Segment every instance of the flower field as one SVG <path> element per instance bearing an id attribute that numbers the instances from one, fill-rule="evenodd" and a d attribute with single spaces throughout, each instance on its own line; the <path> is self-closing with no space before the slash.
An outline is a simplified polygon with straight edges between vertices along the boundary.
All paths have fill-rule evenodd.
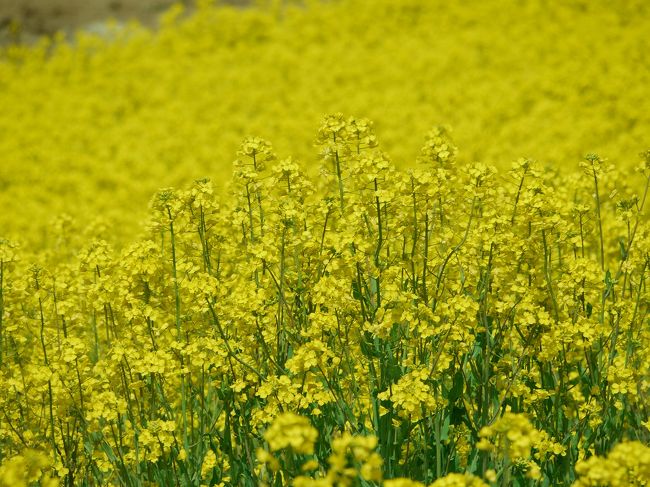
<path id="1" fill-rule="evenodd" d="M 0 65 L 0 486 L 385 486 L 640 486 L 650 484 L 650 225 L 648 215 L 650 180 L 648 61 L 650 11 L 644 2 L 573 1 L 551 6 L 542 0 L 469 2 L 340 0 L 328 2 L 275 2 L 242 10 L 203 2 L 189 15 L 178 6 L 163 16 L 159 31 L 113 26 L 107 39 L 81 34 L 74 40 L 4 48 Z"/>

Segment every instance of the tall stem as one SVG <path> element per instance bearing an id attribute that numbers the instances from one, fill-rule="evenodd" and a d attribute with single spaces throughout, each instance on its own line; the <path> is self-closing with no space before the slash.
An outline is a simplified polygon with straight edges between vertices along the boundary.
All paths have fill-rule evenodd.
<path id="1" fill-rule="evenodd" d="M 52 448 L 55 461 L 56 461 L 57 449 L 55 437 L 55 432 L 53 408 L 53 394 L 51 381 L 48 377 L 48 391 L 49 407 L 50 425 Z M 49 364 L 44 335 L 45 322 L 41 297 L 39 295 L 38 301 L 39 305 L 40 323 L 40 338 L 44 359 L 45 366 L 49 369 Z M 39 292 L 40 288 L 37 282 L 36 291 Z"/>
<path id="2" fill-rule="evenodd" d="M 592 168 L 595 188 L 596 207 L 597 219 L 599 228 L 600 246 L 600 256 L 601 270 L 605 271 L 604 270 L 605 266 L 604 259 L 604 241 L 602 225 L 600 206 L 600 202 L 598 184 L 598 180 L 595 168 Z"/>
<path id="3" fill-rule="evenodd" d="M 180 293 L 178 281 L 175 239 L 175 234 L 172 214 L 171 209 L 167 206 L 167 213 L 169 221 L 169 227 L 171 242 L 172 266 L 172 274 L 174 286 L 175 308 L 175 321 L 177 332 L 177 340 L 179 343 L 182 339 L 181 324 L 181 310 Z M 182 421 L 182 429 L 183 441 L 186 451 L 189 451 L 189 445 L 187 435 L 187 414 L 186 393 L 185 374 L 182 369 L 184 368 L 184 361 L 181 354 L 180 360 L 181 372 L 180 376 L 181 384 L 181 399 Z"/>
<path id="4" fill-rule="evenodd" d="M 341 215 L 344 211 L 344 191 L 342 175 L 340 159 L 339 154 L 337 150 L 334 151 L 336 169 L 338 182 L 340 205 Z M 334 133 L 334 143 L 336 143 L 336 136 Z"/>

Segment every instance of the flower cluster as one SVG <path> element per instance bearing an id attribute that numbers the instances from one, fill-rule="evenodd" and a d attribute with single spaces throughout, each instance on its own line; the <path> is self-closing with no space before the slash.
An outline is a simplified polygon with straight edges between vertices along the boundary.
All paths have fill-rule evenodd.
<path id="1" fill-rule="evenodd" d="M 372 121 L 336 114 L 324 118 L 317 137 L 321 178 L 313 178 L 303 162 L 278 156 L 269 141 L 247 136 L 240 147 L 227 193 L 218 192 L 209 180 L 198 179 L 186 189 L 164 188 L 151 199 L 145 233 L 126 246 L 112 245 L 99 234 L 85 240 L 69 218 L 58 219 L 56 237 L 45 251 L 0 239 L 0 472 L 17 485 L 94 484 L 353 486 L 357 485 L 414 486 L 544 484 L 623 485 L 647 479 L 648 418 L 650 382 L 648 315 L 650 311 L 650 224 L 645 206 L 650 173 L 642 169 L 634 182 L 621 167 L 607 167 L 600 157 L 587 155 L 580 171 L 560 178 L 530 159 L 517 160 L 507 173 L 487 164 L 462 162 L 450 129 L 437 127 L 427 134 L 413 170 L 400 170 L 382 148 Z"/>
<path id="2" fill-rule="evenodd" d="M 605 457 L 593 456 L 586 460 L 580 461 L 576 467 L 576 471 L 580 477 L 573 487 L 602 486 L 619 487 L 633 485 L 646 485 L 650 476 L 650 447 L 637 441 L 619 443 Z"/>

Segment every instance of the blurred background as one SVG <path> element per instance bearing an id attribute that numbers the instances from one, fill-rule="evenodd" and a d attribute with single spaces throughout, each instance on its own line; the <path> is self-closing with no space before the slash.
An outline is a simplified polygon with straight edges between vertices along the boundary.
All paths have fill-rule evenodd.
<path id="1" fill-rule="evenodd" d="M 159 15 L 175 3 L 182 3 L 189 7 L 195 3 L 189 0 L 23 0 L 0 0 L 0 43 L 16 42 L 29 43 L 44 35 L 51 35 L 60 31 L 69 35 L 77 29 L 100 31 L 103 27 L 103 20 L 110 19 L 125 21 L 136 19 L 147 26 L 154 26 Z M 251 0 L 222 0 L 221 4 L 244 5 Z"/>
<path id="2" fill-rule="evenodd" d="M 334 0 L 203 0 L 198 8 L 169 8 L 172 0 L 0 0 L 0 32 L 24 44 L 15 46 L 5 40 L 0 49 L 0 237 L 42 244 L 53 241 L 62 222 L 73 221 L 85 228 L 97 219 L 104 219 L 114 241 L 127 242 L 142 229 L 151 197 L 160 187 L 186 187 L 193 179 L 211 177 L 220 192 L 232 177 L 232 162 L 244 137 L 252 134 L 270 141 L 280 159 L 291 155 L 315 175 L 322 164 L 313 140 L 323 115 L 337 112 L 373 120 L 382 148 L 402 170 L 414 166 L 427 131 L 439 123 L 453 127 L 460 162 L 488 162 L 504 170 L 520 157 L 538 159 L 548 171 L 573 172 L 586 153 L 594 152 L 610 160 L 633 185 L 639 152 L 648 148 L 650 128 L 650 35 L 650 1 L 572 0 L 557 2 L 546 0 Z M 62 42 L 28 42 L 56 31 L 67 33 Z M 155 32 L 123 23 L 135 18 Z M 76 29 L 84 31 L 73 39 L 69 34 Z M 238 7 L 259 2 L 260 8 Z M 119 25 L 103 23 L 113 17 Z"/>
<path id="3" fill-rule="evenodd" d="M 23 42 L 29 42 L 42 35 L 48 35 L 61 31 L 68 33 L 80 28 L 92 27 L 94 23 L 109 18 L 113 18 L 124 21 L 132 18 L 136 18 L 146 24 L 153 24 L 160 13 L 173 4 L 175 0 L 0 0 L 0 29 L 3 41 L 17 40 Z"/>

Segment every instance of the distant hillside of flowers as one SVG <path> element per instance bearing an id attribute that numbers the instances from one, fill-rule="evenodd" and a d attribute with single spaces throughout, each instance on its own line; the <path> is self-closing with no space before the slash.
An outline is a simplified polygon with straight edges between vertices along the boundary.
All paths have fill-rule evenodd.
<path id="1" fill-rule="evenodd" d="M 586 152 L 598 152 L 620 168 L 632 168 L 650 133 L 650 62 L 650 5 L 642 0 L 617 1 L 471 0 L 463 3 L 438 0 L 375 0 L 307 1 L 269 1 L 264 7 L 241 9 L 202 0 L 193 15 L 184 14 L 180 5 L 165 14 L 156 33 L 134 26 L 108 28 L 103 38 L 81 33 L 74 42 L 44 42 L 38 48 L 8 47 L 0 55 L 0 230 L 39 245 L 51 238 L 53 219 L 66 214 L 86 227 L 98 218 L 116 224 L 111 232 L 122 243 L 138 232 L 149 196 L 160 187 L 184 185 L 188 180 L 210 176 L 220 191 L 229 176 L 233 155 L 243 137 L 254 134 L 273 141 L 278 154 L 310 162 L 313 149 L 313 130 L 324 113 L 354 113 L 373 119 L 397 167 L 411 167 L 423 134 L 434 124 L 450 124 L 461 151 L 458 157 L 465 162 L 484 161 L 505 169 L 519 157 L 532 158 L 555 168 L 573 167 Z"/>

